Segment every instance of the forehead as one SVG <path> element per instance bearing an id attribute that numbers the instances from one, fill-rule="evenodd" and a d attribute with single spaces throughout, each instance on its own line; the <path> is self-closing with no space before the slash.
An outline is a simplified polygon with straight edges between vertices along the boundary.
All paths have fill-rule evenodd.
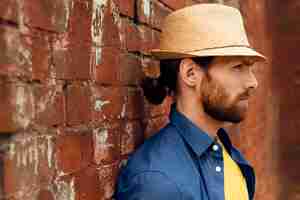
<path id="1" fill-rule="evenodd" d="M 217 57 L 214 59 L 212 64 L 216 65 L 229 66 L 241 64 L 248 65 L 253 65 L 256 61 L 257 60 L 253 57 L 249 56 L 223 56 L 221 57 Z"/>

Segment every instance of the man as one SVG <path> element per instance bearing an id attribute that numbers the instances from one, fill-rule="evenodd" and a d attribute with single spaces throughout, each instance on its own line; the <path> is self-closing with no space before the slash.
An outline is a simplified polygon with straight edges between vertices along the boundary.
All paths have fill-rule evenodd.
<path id="1" fill-rule="evenodd" d="M 201 4 L 178 10 L 166 17 L 161 35 L 160 49 L 152 50 L 152 54 L 161 61 L 161 74 L 157 79 L 151 78 L 145 79 L 142 86 L 146 97 L 151 103 L 158 104 L 162 103 L 166 95 L 172 95 L 175 101 L 172 105 L 170 116 L 170 122 L 156 134 L 145 142 L 129 159 L 127 164 L 120 172 L 115 195 L 116 200 L 225 200 L 252 200 L 255 192 L 255 175 L 253 169 L 243 156 L 232 144 L 224 128 L 227 122 L 238 123 L 245 119 L 248 106 L 248 100 L 258 86 L 253 70 L 254 65 L 257 61 L 262 61 L 266 58 L 250 47 L 243 25 L 242 17 L 237 9 L 217 4 Z"/>

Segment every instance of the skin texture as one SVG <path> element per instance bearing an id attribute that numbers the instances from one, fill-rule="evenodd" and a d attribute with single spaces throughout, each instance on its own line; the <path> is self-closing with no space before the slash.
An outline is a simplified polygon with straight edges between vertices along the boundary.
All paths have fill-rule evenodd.
<path id="1" fill-rule="evenodd" d="M 210 65 L 206 68 L 197 64 L 192 60 L 188 58 L 182 60 L 180 66 L 178 78 L 178 92 L 176 96 L 177 109 L 203 130 L 213 137 L 215 137 L 218 129 L 222 127 L 224 128 L 229 123 L 239 123 L 245 119 L 248 108 L 248 100 L 254 93 L 258 85 L 254 72 L 255 60 L 250 57 L 216 57 Z"/>

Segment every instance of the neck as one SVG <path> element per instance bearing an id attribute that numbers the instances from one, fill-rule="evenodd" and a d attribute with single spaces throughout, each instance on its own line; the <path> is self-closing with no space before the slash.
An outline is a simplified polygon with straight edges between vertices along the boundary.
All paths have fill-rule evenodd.
<path id="1" fill-rule="evenodd" d="M 212 137 L 213 138 L 217 136 L 217 133 L 218 129 L 223 128 L 226 126 L 225 122 L 220 121 L 216 120 L 208 115 L 204 110 L 202 105 L 199 105 L 199 100 L 198 102 L 194 100 L 188 99 L 182 99 L 178 98 L 176 102 L 177 110 L 182 113 L 202 130 Z"/>

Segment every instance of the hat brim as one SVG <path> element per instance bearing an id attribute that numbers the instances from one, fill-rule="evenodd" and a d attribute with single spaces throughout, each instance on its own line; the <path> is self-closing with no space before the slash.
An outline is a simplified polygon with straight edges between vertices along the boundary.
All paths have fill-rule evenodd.
<path id="1" fill-rule="evenodd" d="M 253 57 L 259 61 L 266 61 L 267 59 L 265 56 L 259 53 L 253 49 L 249 47 L 245 46 L 231 46 L 229 47 L 213 48 L 198 50 L 193 51 L 177 52 L 167 50 L 155 49 L 151 50 L 150 53 L 151 55 L 160 60 L 169 59 L 185 58 L 190 57 L 197 57 L 218 56 L 248 56 Z"/>

